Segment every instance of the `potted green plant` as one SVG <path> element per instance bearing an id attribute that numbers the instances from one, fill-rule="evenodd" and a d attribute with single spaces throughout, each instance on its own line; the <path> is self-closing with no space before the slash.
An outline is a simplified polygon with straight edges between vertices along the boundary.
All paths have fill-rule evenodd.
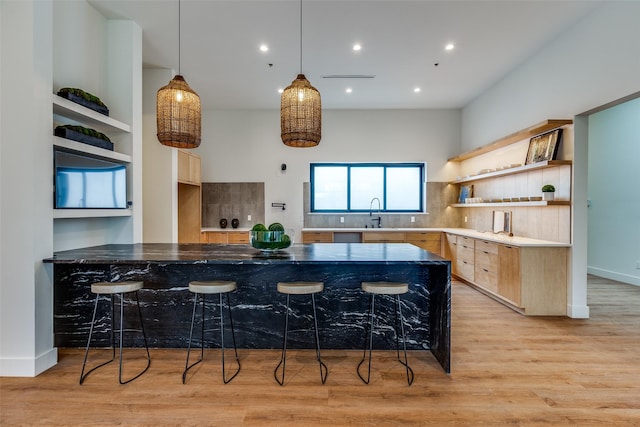
<path id="1" fill-rule="evenodd" d="M 77 88 L 62 88 L 57 93 L 57 95 L 96 111 L 101 114 L 108 116 L 109 115 L 109 111 L 106 105 L 96 96 Z"/>
<path id="2" fill-rule="evenodd" d="M 543 195 L 543 200 L 547 201 L 551 201 L 554 200 L 555 188 L 552 184 L 547 184 L 543 186 L 541 190 Z"/>
<path id="3" fill-rule="evenodd" d="M 82 126 L 74 125 L 59 125 L 54 130 L 54 135 L 64 138 L 87 144 L 109 150 L 113 150 L 113 144 L 105 134 L 90 128 L 86 128 Z"/>

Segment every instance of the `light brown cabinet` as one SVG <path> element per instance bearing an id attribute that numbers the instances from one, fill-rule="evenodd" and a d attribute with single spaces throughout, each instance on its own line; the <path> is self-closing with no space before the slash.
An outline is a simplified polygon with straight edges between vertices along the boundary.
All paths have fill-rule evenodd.
<path id="1" fill-rule="evenodd" d="M 200 235 L 200 242 L 203 243 L 226 244 L 249 244 L 249 231 L 203 231 Z"/>
<path id="2" fill-rule="evenodd" d="M 487 241 L 479 240 L 475 240 L 474 276 L 475 281 L 478 285 L 496 293 L 498 290 L 498 245 Z"/>
<path id="3" fill-rule="evenodd" d="M 536 247 L 526 246 L 520 247 L 457 235 L 455 246 L 457 259 L 455 275 L 510 307 L 526 315 L 566 315 L 567 271 L 568 248 L 562 247 Z M 453 246 L 448 244 L 450 252 Z M 447 237 L 448 242 L 454 239 Z"/>
<path id="4" fill-rule="evenodd" d="M 302 233 L 302 243 L 333 243 L 333 232 L 328 231 L 326 232 L 316 232 L 306 231 Z"/>
<path id="5" fill-rule="evenodd" d="M 334 243 L 334 235 L 354 234 L 359 235 L 362 243 L 409 243 L 439 255 L 442 253 L 442 233 L 439 231 L 397 231 L 374 230 L 370 231 L 351 231 L 347 232 L 319 231 L 302 231 L 302 243 Z"/>
<path id="6" fill-rule="evenodd" d="M 178 150 L 178 182 L 188 184 L 201 185 L 201 160 L 199 156 L 195 154 L 181 150 Z"/>
<path id="7" fill-rule="evenodd" d="M 475 269 L 474 265 L 475 253 L 475 239 L 463 236 L 458 236 L 457 241 L 456 264 L 456 274 L 463 279 L 473 282 L 475 277 Z"/>
<path id="8" fill-rule="evenodd" d="M 443 257 L 447 259 L 451 260 L 451 274 L 457 274 L 457 239 L 457 235 L 450 233 L 445 233 L 444 236 L 443 253 Z"/>
<path id="9" fill-rule="evenodd" d="M 389 231 L 391 232 L 381 231 L 369 231 L 363 233 L 363 237 L 362 239 L 363 243 L 405 243 L 405 232 L 397 232 Z"/>
<path id="10" fill-rule="evenodd" d="M 521 300 L 521 282 L 520 259 L 520 248 L 512 246 L 502 245 L 497 245 L 498 249 L 498 260 L 499 260 L 497 293 L 506 299 L 512 302 L 518 307 L 522 307 Z"/>
<path id="11" fill-rule="evenodd" d="M 201 240 L 200 236 L 201 224 L 201 197 L 200 156 L 180 150 L 178 152 L 178 243 L 197 243 Z"/>
<path id="12" fill-rule="evenodd" d="M 422 248 L 433 253 L 442 254 L 441 239 L 442 232 L 406 232 L 405 237 L 405 242 L 410 243 L 414 245 Z"/>

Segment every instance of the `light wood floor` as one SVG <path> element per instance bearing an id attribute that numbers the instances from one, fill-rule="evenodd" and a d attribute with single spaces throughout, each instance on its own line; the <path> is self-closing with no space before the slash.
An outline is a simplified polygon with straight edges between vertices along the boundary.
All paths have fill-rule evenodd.
<path id="1" fill-rule="evenodd" d="M 446 376 L 429 352 L 411 351 L 410 361 L 417 378 L 411 387 L 407 386 L 402 366 L 393 360 L 393 353 L 374 353 L 373 378 L 369 386 L 361 383 L 354 370 L 361 353 L 356 351 L 324 351 L 323 356 L 330 369 L 327 384 L 321 385 L 312 351 L 291 352 L 288 360 L 287 383 L 283 388 L 275 383 L 272 371 L 279 357 L 278 351 L 253 350 L 241 352 L 242 372 L 232 383 L 223 386 L 220 378 L 218 352 L 212 351 L 184 386 L 181 381 L 185 350 L 152 350 L 152 366 L 148 372 L 132 383 L 122 386 L 117 383 L 117 364 L 92 373 L 83 386 L 77 385 L 83 351 L 75 349 L 60 349 L 58 365 L 35 378 L 0 378 L 1 425 L 93 426 L 128 425 L 165 426 L 398 426 L 416 425 L 525 426 L 640 426 L 640 288 L 590 276 L 589 301 L 592 319 L 528 318 L 518 314 L 460 283 L 453 285 L 452 343 L 452 375 Z"/>

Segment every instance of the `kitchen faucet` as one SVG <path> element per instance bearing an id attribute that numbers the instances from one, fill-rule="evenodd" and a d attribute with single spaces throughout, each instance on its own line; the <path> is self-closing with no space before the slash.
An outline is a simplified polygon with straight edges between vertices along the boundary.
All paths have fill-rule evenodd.
<path id="1" fill-rule="evenodd" d="M 374 200 L 377 200 L 378 204 L 378 214 L 377 218 L 373 218 L 371 219 L 372 223 L 377 221 L 377 228 L 381 228 L 381 218 L 380 214 L 381 208 L 381 204 L 380 200 L 376 197 L 375 197 L 371 199 L 370 205 L 369 216 L 372 216 L 372 208 Z M 373 226 L 372 224 L 372 228 L 376 228 Z"/>

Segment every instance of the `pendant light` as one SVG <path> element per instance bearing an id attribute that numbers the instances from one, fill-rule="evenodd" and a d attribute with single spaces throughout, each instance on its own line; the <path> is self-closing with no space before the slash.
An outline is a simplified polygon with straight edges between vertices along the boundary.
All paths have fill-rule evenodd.
<path id="1" fill-rule="evenodd" d="M 180 73 L 180 0 L 178 4 L 179 28 L 178 34 L 179 44 L 179 61 L 178 74 L 165 86 L 159 89 L 157 93 L 157 138 L 161 144 L 172 147 L 189 149 L 198 147 L 201 142 L 201 108 L 200 99 L 196 92 L 191 89 Z"/>
<path id="2" fill-rule="evenodd" d="M 302 0 L 300 0 L 300 72 L 290 86 L 285 89 L 281 96 L 281 137 L 284 144 L 293 147 L 313 147 L 319 144 L 321 137 L 321 99 L 319 91 L 312 86 L 302 72 Z"/>

